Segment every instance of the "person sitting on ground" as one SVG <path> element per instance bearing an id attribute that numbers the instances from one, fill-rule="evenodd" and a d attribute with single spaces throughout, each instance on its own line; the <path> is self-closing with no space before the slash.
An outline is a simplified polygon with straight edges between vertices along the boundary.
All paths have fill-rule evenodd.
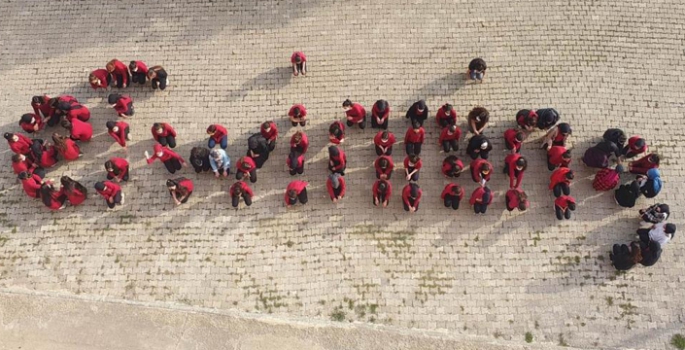
<path id="1" fill-rule="evenodd" d="M 458 211 L 460 203 L 464 196 L 464 189 L 457 184 L 453 183 L 448 183 L 445 187 L 441 195 L 442 200 L 443 198 L 443 203 L 446 208 L 451 208 Z"/>
<path id="2" fill-rule="evenodd" d="M 621 150 L 623 149 L 628 137 L 626 135 L 621 129 L 615 128 L 607 129 L 603 135 L 603 140 L 612 142 Z"/>
<path id="3" fill-rule="evenodd" d="M 478 186 L 472 193 L 470 200 L 470 205 L 473 207 L 475 214 L 485 214 L 487 210 L 489 204 L 492 202 L 493 198 L 491 191 L 487 186 Z"/>
<path id="4" fill-rule="evenodd" d="M 505 203 L 507 210 L 511 212 L 515 209 L 517 209 L 522 212 L 526 211 L 529 206 L 529 201 L 527 200 L 527 196 L 523 189 L 516 187 L 518 188 L 511 188 L 506 192 L 505 199 Z"/>
<path id="5" fill-rule="evenodd" d="M 293 70 L 293 75 L 298 77 L 298 74 L 306 75 L 307 71 L 306 63 L 307 61 L 306 55 L 301 51 L 296 51 L 291 56 L 291 62 Z"/>
<path id="6" fill-rule="evenodd" d="M 193 191 L 194 187 L 193 182 L 189 179 L 182 177 L 174 179 L 167 179 L 166 184 L 167 188 L 172 198 L 177 206 L 186 203 Z"/>
<path id="7" fill-rule="evenodd" d="M 616 189 L 614 194 L 615 202 L 620 206 L 626 208 L 633 208 L 638 198 L 641 196 L 640 187 L 637 181 L 631 181 L 631 182 L 620 185 L 618 189 Z"/>
<path id="8" fill-rule="evenodd" d="M 569 195 L 563 195 L 555 199 L 555 210 L 556 216 L 558 220 L 571 219 L 571 212 L 576 209 L 576 203 L 574 198 Z"/>
<path id="9" fill-rule="evenodd" d="M 450 178 L 455 178 L 459 177 L 464 167 L 463 163 L 458 157 L 454 155 L 450 155 L 445 158 L 443 162 L 442 169 L 442 173 L 445 177 Z"/>
<path id="10" fill-rule="evenodd" d="M 653 266 L 659 260 L 662 250 L 661 246 L 658 242 L 654 241 L 649 241 L 648 243 L 640 242 L 641 254 L 643 258 L 640 264 L 646 267 Z"/>
<path id="11" fill-rule="evenodd" d="M 560 118 L 559 113 L 553 108 L 546 108 L 542 109 L 538 109 L 536 112 L 538 116 L 537 123 L 537 128 L 541 130 L 547 130 L 556 125 Z"/>
<path id="12" fill-rule="evenodd" d="M 610 163 L 610 159 L 612 155 L 618 158 L 621 154 L 621 150 L 613 141 L 603 140 L 594 146 L 590 147 L 585 153 L 582 160 L 588 167 L 601 168 L 607 168 Z"/>
<path id="13" fill-rule="evenodd" d="M 651 153 L 635 161 L 629 163 L 628 168 L 630 173 L 637 174 L 641 174 L 646 175 L 649 170 L 654 168 L 658 168 L 660 160 L 659 154 Z"/>
<path id="14" fill-rule="evenodd" d="M 366 111 L 362 105 L 358 103 L 353 103 L 351 100 L 347 99 L 341 104 L 345 112 L 347 121 L 346 123 L 349 128 L 357 124 L 361 130 L 365 129 L 366 125 Z"/>
<path id="15" fill-rule="evenodd" d="M 645 140 L 639 136 L 633 136 L 628 140 L 628 144 L 622 149 L 622 153 L 625 158 L 632 158 L 647 151 L 648 147 Z"/>
<path id="16" fill-rule="evenodd" d="M 645 209 L 639 210 L 640 217 L 643 225 L 661 223 L 667 220 L 670 214 L 670 209 L 668 204 L 657 203 Z"/>
<path id="17" fill-rule="evenodd" d="M 516 117 L 516 122 L 519 127 L 529 132 L 534 130 L 537 126 L 538 116 L 536 110 L 522 109 L 517 112 Z"/>
<path id="18" fill-rule="evenodd" d="M 481 82 L 482 84 L 487 67 L 486 62 L 481 58 L 474 58 L 468 65 L 467 75 L 466 75 L 469 80 Z"/>
<path id="19" fill-rule="evenodd" d="M 517 129 L 512 129 L 505 130 L 504 135 L 505 145 L 506 149 L 512 151 L 512 153 L 520 153 L 523 142 L 526 138 L 527 134 Z"/>
<path id="20" fill-rule="evenodd" d="M 457 118 L 457 114 L 452 105 L 447 103 L 440 108 L 436 114 L 436 121 L 439 127 L 442 129 L 452 125 L 456 125 Z"/>
<path id="21" fill-rule="evenodd" d="M 629 246 L 625 244 L 620 245 L 615 243 L 612 248 L 612 251 L 609 256 L 613 266 L 620 271 L 625 271 L 630 269 L 637 264 L 641 262 L 643 258 L 641 253 L 642 253 L 639 242 L 631 242 Z"/>
<path id="22" fill-rule="evenodd" d="M 425 131 L 423 127 L 417 122 L 413 122 L 412 127 L 408 128 L 405 134 L 405 140 L 404 138 L 406 154 L 409 155 L 420 155 L 422 147 L 425 137 Z"/>
<path id="23" fill-rule="evenodd" d="M 640 187 L 640 192 L 647 198 L 653 198 L 657 196 L 662 189 L 663 183 L 660 177 L 660 173 L 658 169 L 651 169 L 647 171 L 647 175 L 639 175 L 635 178 Z"/>
<path id="24" fill-rule="evenodd" d="M 393 133 L 386 131 L 379 131 L 374 138 L 375 151 L 378 156 L 384 155 L 388 155 L 388 156 L 392 155 L 392 148 L 396 140 L 396 139 Z"/>
<path id="25" fill-rule="evenodd" d="M 593 188 L 597 191 L 606 191 L 611 190 L 615 188 L 620 184 L 620 174 L 624 172 L 624 168 L 620 163 L 614 168 L 616 169 L 606 168 L 600 169 L 595 176 L 592 183 Z"/>
<path id="26" fill-rule="evenodd" d="M 135 111 L 134 112 L 133 101 L 130 96 L 126 95 L 114 94 L 110 94 L 108 97 L 108 102 L 111 108 L 113 108 L 117 113 L 119 117 L 126 118 L 134 115 Z"/>
<path id="27" fill-rule="evenodd" d="M 411 121 L 412 125 L 418 123 L 422 128 L 424 121 L 428 118 L 429 110 L 424 100 L 419 100 L 413 104 L 407 111 L 405 117 Z"/>
<path id="28" fill-rule="evenodd" d="M 307 111 L 304 105 L 300 104 L 294 104 L 290 109 L 288 113 L 289 118 L 293 127 L 298 126 L 298 125 L 304 127 L 307 121 Z"/>
<path id="29" fill-rule="evenodd" d="M 379 128 L 383 130 L 387 130 L 389 121 L 389 117 L 391 109 L 387 101 L 381 99 L 376 101 L 372 108 L 372 119 L 371 124 L 372 128 Z"/>
<path id="30" fill-rule="evenodd" d="M 488 159 L 489 153 L 493 148 L 488 138 L 483 135 L 474 135 L 469 141 L 467 147 L 466 152 L 472 159 L 476 159 L 479 157 L 483 159 Z"/>
<path id="31" fill-rule="evenodd" d="M 242 181 L 238 181 L 232 185 L 229 189 L 229 194 L 231 197 L 232 205 L 235 209 L 238 207 L 240 199 L 242 198 L 245 204 L 248 208 L 252 203 L 252 198 L 254 194 L 252 190 L 246 182 Z"/>
<path id="32" fill-rule="evenodd" d="M 387 207 L 392 191 L 392 187 L 389 181 L 381 179 L 376 181 L 372 187 L 373 198 L 373 202 L 374 206 L 382 206 L 383 208 Z"/>
<path id="33" fill-rule="evenodd" d="M 559 197 L 563 194 L 564 195 L 570 195 L 570 184 L 574 177 L 574 173 L 571 169 L 567 168 L 557 168 L 552 174 L 550 178 L 550 182 L 549 189 L 553 191 L 555 197 Z"/>
<path id="34" fill-rule="evenodd" d="M 158 88 L 162 91 L 166 89 L 166 88 L 169 83 L 168 74 L 162 66 L 157 65 L 150 68 L 149 69 L 146 77 L 150 80 L 152 89 L 155 90 Z"/>
<path id="35" fill-rule="evenodd" d="M 650 228 L 643 228 L 637 229 L 637 234 L 641 242 L 647 243 L 651 240 L 659 243 L 661 247 L 667 244 L 674 236 L 676 232 L 676 225 L 672 223 L 659 223 L 654 225 Z"/>
<path id="36" fill-rule="evenodd" d="M 329 141 L 334 144 L 338 145 L 344 142 L 345 138 L 345 127 L 343 123 L 339 121 L 335 121 L 330 125 L 329 130 Z"/>
<path id="37" fill-rule="evenodd" d="M 340 199 L 341 201 L 345 195 L 346 189 L 346 185 L 344 177 L 338 173 L 333 173 L 328 176 L 326 184 L 327 190 L 331 199 L 333 203 L 337 203 Z"/>
<path id="38" fill-rule="evenodd" d="M 489 114 L 488 110 L 483 107 L 478 106 L 472 109 L 467 116 L 467 120 L 469 131 L 475 135 L 481 135 L 487 126 L 489 122 Z"/>
<path id="39" fill-rule="evenodd" d="M 453 151 L 457 152 L 459 147 L 458 143 L 461 136 L 461 130 L 455 125 L 449 125 L 443 129 L 439 137 L 438 142 L 439 146 L 442 146 L 442 152 L 448 153 L 453 150 Z"/>
<path id="40" fill-rule="evenodd" d="M 552 128 L 545 136 L 543 140 L 541 148 L 548 150 L 553 146 L 561 146 L 565 147 L 567 139 L 572 133 L 571 126 L 567 123 L 559 123 L 557 126 Z"/>

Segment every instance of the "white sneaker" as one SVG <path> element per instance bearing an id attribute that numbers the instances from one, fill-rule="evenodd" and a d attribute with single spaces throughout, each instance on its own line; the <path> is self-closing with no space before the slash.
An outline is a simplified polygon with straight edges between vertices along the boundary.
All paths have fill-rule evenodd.
<path id="1" fill-rule="evenodd" d="M 120 205 L 123 205 L 125 202 L 125 195 L 122 191 L 121 196 L 121 200 Z"/>
<path id="2" fill-rule="evenodd" d="M 126 137 L 126 141 L 132 141 L 131 133 L 130 135 L 129 133 Z"/>

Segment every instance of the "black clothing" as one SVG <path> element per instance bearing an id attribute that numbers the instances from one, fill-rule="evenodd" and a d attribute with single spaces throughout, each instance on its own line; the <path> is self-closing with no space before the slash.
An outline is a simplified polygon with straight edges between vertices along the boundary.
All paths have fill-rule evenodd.
<path id="1" fill-rule="evenodd" d="M 640 242 L 640 246 L 643 259 L 640 263 L 644 266 L 651 266 L 655 264 L 659 259 L 662 251 L 661 247 L 659 243 L 655 241 L 649 241 L 648 243 Z"/>
<path id="2" fill-rule="evenodd" d="M 305 204 L 308 202 L 307 191 L 305 187 L 295 198 L 288 198 L 288 204 L 291 205 L 295 205 L 298 201 L 304 205 Z"/>
<path id="3" fill-rule="evenodd" d="M 472 159 L 476 159 L 480 156 L 483 159 L 488 159 L 489 153 L 493 148 L 491 143 L 488 138 L 482 135 L 475 135 L 469 140 L 466 151 Z M 489 143 L 485 150 L 481 149 L 481 145 L 485 142 Z"/>
<path id="4" fill-rule="evenodd" d="M 563 183 L 556 184 L 553 189 L 553 194 L 554 192 L 555 197 L 559 197 L 563 194 L 566 195 L 570 195 L 570 189 L 568 185 L 568 184 L 561 182 Z"/>
<path id="5" fill-rule="evenodd" d="M 461 199 L 457 196 L 449 194 L 448 193 L 445 197 L 444 202 L 445 207 L 450 207 L 454 210 L 460 209 L 459 208 L 460 201 Z"/>
<path id="6" fill-rule="evenodd" d="M 539 109 L 535 112 L 538 114 L 537 126 L 539 129 L 546 130 L 550 128 L 556 124 L 559 120 L 559 114 L 555 109 L 551 108 L 546 108 L 544 109 Z"/>
<path id="7" fill-rule="evenodd" d="M 639 185 L 636 180 L 629 183 L 621 185 L 615 191 L 615 199 L 618 205 L 622 207 L 630 208 L 634 207 L 637 200 L 641 194 L 640 190 Z"/>
<path id="8" fill-rule="evenodd" d="M 632 268 L 636 263 L 632 261 L 631 253 L 630 249 L 640 249 L 640 245 L 636 242 L 632 242 L 630 248 L 624 244 L 620 245 L 615 243 L 612 248 L 612 253 L 610 253 L 610 258 L 614 267 L 618 270 L 624 271 Z"/>
<path id="9" fill-rule="evenodd" d="M 257 174 L 256 169 L 253 169 L 253 170 L 249 172 L 251 182 L 254 183 L 257 181 Z M 242 180 L 244 176 L 245 172 L 241 171 L 243 170 L 238 169 L 236 172 L 236 180 Z"/>
<path id="10" fill-rule="evenodd" d="M 189 159 L 196 173 L 206 172 L 211 169 L 211 165 L 209 159 L 210 150 L 206 148 L 201 148 L 195 152 L 191 152 L 191 155 Z"/>
<path id="11" fill-rule="evenodd" d="M 469 64 L 468 69 L 472 71 L 477 71 L 484 72 L 487 68 L 486 62 L 481 58 L 474 58 Z"/>
<path id="12" fill-rule="evenodd" d="M 417 101 L 410 107 L 406 113 L 405 117 L 411 120 L 412 124 L 415 122 L 419 122 L 419 125 L 423 126 L 424 121 L 428 118 L 429 110 L 427 106 L 423 102 L 424 108 L 422 113 L 420 114 L 417 112 L 418 108 L 422 101 Z"/>
<path id="13" fill-rule="evenodd" d="M 603 140 L 612 142 L 616 145 L 621 149 L 623 148 L 627 140 L 627 137 L 625 133 L 620 129 L 616 128 L 611 128 L 613 129 L 607 129 L 603 135 Z"/>
<path id="14" fill-rule="evenodd" d="M 159 136 L 158 139 L 158 143 L 162 145 L 163 146 L 167 146 L 170 148 L 175 148 L 176 146 L 176 142 L 175 137 L 171 135 L 166 135 L 168 136 Z"/>
<path id="15" fill-rule="evenodd" d="M 249 194 L 245 193 L 241 194 L 243 195 L 237 196 L 232 196 L 232 206 L 235 207 L 233 208 L 238 207 L 241 196 L 243 198 L 244 202 L 247 206 L 250 206 L 252 203 L 251 197 Z"/>
<path id="16" fill-rule="evenodd" d="M 405 148 L 407 156 L 408 155 L 420 155 L 421 151 L 422 144 L 420 143 L 406 143 Z"/>
<path id="17" fill-rule="evenodd" d="M 156 77 L 152 79 L 151 80 L 151 85 L 153 89 L 155 89 L 160 88 L 158 89 L 163 90 L 166 88 L 167 84 L 167 80 L 168 76 L 165 70 L 161 69 L 162 70 L 156 71 Z"/>
<path id="18" fill-rule="evenodd" d="M 442 142 L 443 151 L 446 153 L 450 152 L 451 150 L 458 151 L 458 144 L 457 140 L 447 140 Z"/>
<path id="19" fill-rule="evenodd" d="M 475 214 L 477 214 L 481 213 L 485 214 L 487 210 L 488 206 L 487 204 L 477 203 L 473 206 Z"/>
<path id="20" fill-rule="evenodd" d="M 556 216 L 558 220 L 566 219 L 570 219 L 571 217 L 571 209 L 569 208 L 562 210 L 560 207 L 556 206 L 555 205 L 555 210 Z"/>
<path id="21" fill-rule="evenodd" d="M 246 155 L 252 157 L 255 162 L 257 169 L 260 169 L 269 158 L 269 146 L 267 140 L 259 133 L 254 133 L 248 140 L 248 151 Z M 250 151 L 254 152 L 255 154 L 259 154 L 259 157 L 253 157 Z"/>
<path id="22" fill-rule="evenodd" d="M 392 155 L 392 146 L 391 146 L 387 148 L 387 152 L 383 153 L 383 152 L 379 146 L 375 145 L 375 150 L 377 155 L 379 156 L 384 154 L 389 156 Z"/>
<path id="23" fill-rule="evenodd" d="M 165 162 L 164 163 L 164 164 L 167 170 L 172 174 L 174 174 L 177 170 L 181 170 L 182 166 L 182 165 L 178 159 L 171 159 Z"/>

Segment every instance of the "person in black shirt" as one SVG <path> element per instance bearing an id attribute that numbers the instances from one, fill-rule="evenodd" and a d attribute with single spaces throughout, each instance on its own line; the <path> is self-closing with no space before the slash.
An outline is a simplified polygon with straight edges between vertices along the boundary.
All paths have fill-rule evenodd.
<path id="1" fill-rule="evenodd" d="M 621 129 L 615 128 L 607 129 L 603 135 L 603 140 L 613 142 L 619 149 L 623 149 L 628 137 L 626 135 Z"/>
<path id="2" fill-rule="evenodd" d="M 413 125 L 416 121 L 422 127 L 424 122 L 428 117 L 429 111 L 424 100 L 419 100 L 410 107 L 406 113 L 406 118 L 411 120 Z"/>
<path id="3" fill-rule="evenodd" d="M 609 255 L 613 265 L 617 270 L 623 271 L 628 270 L 643 260 L 641 247 L 639 242 L 631 242 L 629 246 L 625 244 L 620 245 L 615 243 L 612 248 L 612 252 Z"/>
<path id="4" fill-rule="evenodd" d="M 151 86 L 154 91 L 158 88 L 161 90 L 165 90 L 167 86 L 168 82 L 168 75 L 162 66 L 154 66 L 149 69 L 147 75 L 151 82 Z"/>
<path id="5" fill-rule="evenodd" d="M 469 140 L 466 151 L 473 160 L 479 157 L 479 156 L 483 159 L 488 159 L 489 153 L 492 149 L 492 144 L 490 143 L 488 138 L 482 135 L 475 135 Z"/>
<path id="6" fill-rule="evenodd" d="M 206 172 L 210 170 L 211 166 L 209 160 L 210 150 L 205 147 L 195 147 L 191 149 L 190 162 L 194 169 L 196 173 Z"/>
<path id="7" fill-rule="evenodd" d="M 622 207 L 629 208 L 634 207 L 636 201 L 641 195 L 639 183 L 636 181 L 632 181 L 632 182 L 621 185 L 615 191 L 615 200 L 618 205 Z"/>
<path id="8" fill-rule="evenodd" d="M 257 169 L 261 169 L 264 164 L 269 158 L 269 148 L 267 140 L 260 133 L 256 133 L 248 138 L 248 150 L 246 155 L 251 157 L 254 161 L 257 167 Z"/>
<path id="9" fill-rule="evenodd" d="M 650 240 L 648 243 L 640 242 L 640 246 L 641 250 L 642 260 L 640 263 L 644 266 L 651 266 L 655 264 L 659 259 L 662 251 L 661 246 L 658 242 Z"/>
<path id="10" fill-rule="evenodd" d="M 478 81 L 482 84 L 487 67 L 486 62 L 481 58 L 474 58 L 469 64 L 467 74 L 467 78 L 471 80 Z"/>

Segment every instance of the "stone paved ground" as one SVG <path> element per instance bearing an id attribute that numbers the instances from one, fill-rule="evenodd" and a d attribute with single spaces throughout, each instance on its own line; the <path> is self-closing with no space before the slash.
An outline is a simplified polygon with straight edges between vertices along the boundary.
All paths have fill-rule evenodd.
<path id="1" fill-rule="evenodd" d="M 134 179 L 125 186 L 126 207 L 110 212 L 99 199 L 92 198 L 82 207 L 51 213 L 24 197 L 9 168 L 9 150 L 0 155 L 7 167 L 1 173 L 0 286 L 95 295 L 141 301 L 165 301 L 205 307 L 388 324 L 523 341 L 526 331 L 537 341 L 585 347 L 667 348 L 670 336 L 683 330 L 683 275 L 682 238 L 668 245 L 658 265 L 617 276 L 607 259 L 610 243 L 629 240 L 637 224 L 635 210 L 619 210 L 608 193 L 596 194 L 589 185 L 592 172 L 573 161 L 579 176 L 572 189 L 580 204 L 573 221 L 555 221 L 543 155 L 534 141 L 523 150 L 531 165 L 523 184 L 534 205 L 525 215 L 506 213 L 503 202 L 505 176 L 497 174 L 490 185 L 498 194 L 486 217 L 476 217 L 465 208 L 455 213 L 442 208 L 439 195 L 446 182 L 439 173 L 438 128 L 429 120 L 421 181 L 425 196 L 418 213 L 406 216 L 397 194 L 405 182 L 396 174 L 391 208 L 373 209 L 369 192 L 373 176 L 372 131 L 351 131 L 344 146 L 349 158 L 347 198 L 337 206 L 327 200 L 324 187 L 326 131 L 331 121 L 344 116 L 339 104 L 348 97 L 369 107 L 378 98 L 386 98 L 394 108 L 390 128 L 401 136 L 406 128 L 403 113 L 413 101 L 424 97 L 432 111 L 445 102 L 452 102 L 461 116 L 480 103 L 491 111 L 493 120 L 486 134 L 495 140 L 494 165 L 501 169 L 504 154 L 501 133 L 512 124 L 518 108 L 555 106 L 575 130 L 572 142 L 578 156 L 610 125 L 645 136 L 653 149 L 664 155 L 665 189 L 658 199 L 672 204 L 674 223 L 683 218 L 683 129 L 683 48 L 685 4 L 675 1 L 373 1 L 144 1 L 86 1 L 42 2 L 3 1 L 0 5 L 0 102 L 2 131 L 18 131 L 17 118 L 28 110 L 32 94 L 73 94 L 91 107 L 97 135 L 84 149 L 84 159 L 52 169 L 50 176 L 71 175 L 89 186 L 104 176 L 102 165 L 108 156 L 124 154 L 106 137 L 104 123 L 114 115 L 103 103 L 106 92 L 93 92 L 85 81 L 88 72 L 115 57 L 165 65 L 171 75 L 171 88 L 161 93 L 138 88 L 126 91 L 135 98 L 137 114 L 131 119 L 135 140 L 130 151 Z M 191 147 L 205 143 L 204 130 L 210 122 L 221 122 L 230 129 L 230 155 L 235 161 L 246 149 L 246 139 L 264 119 L 276 119 L 284 138 L 292 134 L 285 117 L 291 103 L 306 103 L 313 121 L 306 129 L 312 143 L 304 179 L 310 181 L 310 205 L 287 211 L 281 201 L 286 182 L 284 141 L 260 173 L 252 208 L 231 210 L 226 192 L 229 182 L 183 170 L 198 185 L 190 202 L 175 209 L 164 190 L 165 171 L 160 163 L 146 167 L 141 153 L 152 146 L 148 130 L 153 121 L 170 121 L 180 133 L 178 150 L 187 157 Z M 465 65 L 476 55 L 490 63 L 486 84 L 463 84 Z M 290 78 L 288 55 L 301 48 L 311 61 L 309 77 Z M 475 186 L 468 178 L 458 180 L 470 192 Z"/>

